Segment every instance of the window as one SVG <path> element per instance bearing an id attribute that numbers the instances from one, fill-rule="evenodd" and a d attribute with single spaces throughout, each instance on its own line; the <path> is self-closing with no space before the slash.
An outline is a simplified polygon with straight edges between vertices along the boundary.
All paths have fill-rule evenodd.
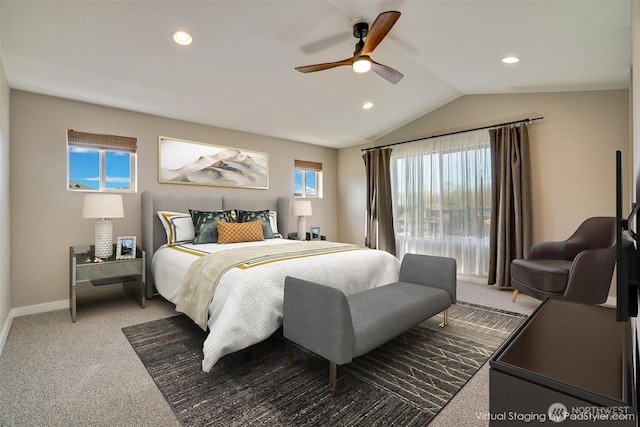
<path id="1" fill-rule="evenodd" d="M 294 197 L 321 198 L 322 196 L 322 163 L 296 160 L 294 162 Z"/>
<path id="2" fill-rule="evenodd" d="M 458 273 L 485 277 L 488 273 L 489 235 L 491 219 L 491 163 L 488 131 L 476 131 L 421 141 L 394 147 L 391 165 L 392 194 L 394 209 L 394 226 L 396 234 L 396 243 L 399 257 L 408 252 L 451 257 L 456 258 Z"/>
<path id="3" fill-rule="evenodd" d="M 137 142 L 136 138 L 80 132 L 72 130 L 67 130 L 67 188 L 71 191 L 103 191 L 136 192 L 136 160 Z"/>

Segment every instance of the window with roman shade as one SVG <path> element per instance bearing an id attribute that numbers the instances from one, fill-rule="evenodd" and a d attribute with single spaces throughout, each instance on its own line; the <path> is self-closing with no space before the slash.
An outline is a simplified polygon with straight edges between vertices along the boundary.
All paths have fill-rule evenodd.
<path id="1" fill-rule="evenodd" d="M 305 198 L 322 198 L 322 163 L 299 160 L 294 160 L 294 197 Z"/>
<path id="2" fill-rule="evenodd" d="M 137 139 L 132 137 L 67 130 L 67 188 L 71 191 L 126 192 L 136 192 L 136 165 Z"/>

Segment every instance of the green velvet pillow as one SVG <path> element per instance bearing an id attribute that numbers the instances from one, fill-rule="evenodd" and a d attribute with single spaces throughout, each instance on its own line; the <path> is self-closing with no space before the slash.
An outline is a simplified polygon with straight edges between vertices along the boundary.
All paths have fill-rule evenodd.
<path id="1" fill-rule="evenodd" d="M 264 239 L 271 239 L 275 237 L 272 229 L 270 217 L 270 211 L 268 210 L 251 211 L 235 210 L 236 214 L 237 222 L 240 223 L 251 222 L 259 219 L 262 220 L 262 224 L 263 232 Z"/>
<path id="2" fill-rule="evenodd" d="M 231 222 L 231 211 L 227 210 L 223 211 L 216 211 L 210 212 L 193 210 L 189 210 L 193 222 L 195 233 L 195 237 L 193 241 L 194 244 L 213 243 L 217 243 L 218 237 L 218 233 L 216 223 L 216 221 Z"/>

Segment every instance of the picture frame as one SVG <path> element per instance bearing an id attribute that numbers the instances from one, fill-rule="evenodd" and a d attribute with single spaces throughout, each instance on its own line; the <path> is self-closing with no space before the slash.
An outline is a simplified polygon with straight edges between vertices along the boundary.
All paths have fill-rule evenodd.
<path id="1" fill-rule="evenodd" d="M 267 153 L 199 142 L 160 136 L 158 140 L 158 183 L 170 184 L 202 185 L 257 189 L 268 189 L 269 165 L 269 157 Z"/>
<path id="2" fill-rule="evenodd" d="M 136 258 L 137 247 L 136 244 L 136 236 L 124 236 L 122 237 L 117 237 L 116 252 L 116 259 L 121 260 L 128 259 L 132 259 Z"/>
<path id="3" fill-rule="evenodd" d="M 320 227 L 311 227 L 310 230 L 310 240 L 314 241 L 315 240 L 321 240 L 320 229 Z"/>

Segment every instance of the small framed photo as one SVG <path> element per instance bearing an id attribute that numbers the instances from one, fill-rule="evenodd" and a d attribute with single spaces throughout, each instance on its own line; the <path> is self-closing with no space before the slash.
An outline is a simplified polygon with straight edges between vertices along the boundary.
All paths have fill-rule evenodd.
<path id="1" fill-rule="evenodd" d="M 311 227 L 310 232 L 310 240 L 321 240 L 320 229 L 320 227 Z"/>
<path id="2" fill-rule="evenodd" d="M 134 259 L 136 256 L 136 236 L 126 236 L 124 237 L 117 237 L 116 254 L 116 259 Z"/>

